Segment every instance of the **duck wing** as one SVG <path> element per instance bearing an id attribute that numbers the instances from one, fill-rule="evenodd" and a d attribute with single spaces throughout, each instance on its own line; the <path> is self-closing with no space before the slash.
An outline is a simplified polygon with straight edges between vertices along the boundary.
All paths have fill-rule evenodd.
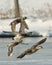
<path id="1" fill-rule="evenodd" d="M 48 38 L 44 38 L 41 40 L 31 47 L 31 48 L 35 47 L 34 48 L 38 46 L 39 45 L 43 44 L 47 39 Z"/>
<path id="2" fill-rule="evenodd" d="M 30 52 L 31 52 L 31 48 L 24 51 L 24 52 L 20 54 L 17 58 L 22 58 Z"/>
<path id="3" fill-rule="evenodd" d="M 21 21 L 19 33 L 24 34 L 25 32 L 24 33 L 25 28 L 28 29 L 29 29 L 28 26 L 24 20 L 22 21 Z"/>
<path id="4" fill-rule="evenodd" d="M 12 23 L 11 28 L 12 32 L 15 33 L 16 31 L 16 24 L 14 23 Z"/>
<path id="5" fill-rule="evenodd" d="M 20 24 L 21 19 L 19 18 L 20 19 L 16 18 L 18 19 L 14 20 L 10 23 L 12 32 L 15 33 L 16 31 L 16 26 L 19 22 Z"/>
<path id="6" fill-rule="evenodd" d="M 23 19 L 22 23 L 26 29 L 30 29 L 29 28 L 25 21 Z"/>
<path id="7" fill-rule="evenodd" d="M 17 57 L 18 58 L 23 58 L 26 54 L 26 52 L 23 52 L 22 54 Z"/>

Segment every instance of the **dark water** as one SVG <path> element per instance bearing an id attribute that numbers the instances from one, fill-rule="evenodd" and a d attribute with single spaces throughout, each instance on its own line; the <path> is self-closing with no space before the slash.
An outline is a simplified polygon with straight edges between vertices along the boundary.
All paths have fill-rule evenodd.
<path id="1" fill-rule="evenodd" d="M 38 37 L 39 38 L 35 37 L 37 38 L 25 38 L 23 41 L 25 44 L 28 43 L 28 45 L 24 45 L 20 44 L 18 46 L 14 47 L 14 49 L 13 56 L 9 57 L 7 55 L 7 45 L 13 40 L 10 38 L 0 38 L 0 65 L 19 65 L 17 64 L 22 65 L 52 65 L 52 38 L 47 38 L 47 40 L 43 45 L 42 43 L 43 49 L 41 49 L 35 53 L 34 53 L 30 55 L 26 55 L 24 58 L 20 59 L 15 58 L 22 53 L 25 49 L 29 48 L 34 44 L 43 38 L 41 37 L 42 38 Z"/>

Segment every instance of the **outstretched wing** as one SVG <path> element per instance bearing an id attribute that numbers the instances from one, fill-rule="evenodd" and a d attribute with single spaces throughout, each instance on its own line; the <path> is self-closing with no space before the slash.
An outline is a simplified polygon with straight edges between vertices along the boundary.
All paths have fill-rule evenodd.
<path id="1" fill-rule="evenodd" d="M 26 52 L 23 53 L 16 58 L 23 58 L 26 54 Z"/>
<path id="2" fill-rule="evenodd" d="M 17 19 L 10 23 L 12 32 L 15 33 L 16 31 L 16 26 L 18 23 L 22 23 L 21 24 L 19 32 L 24 33 L 24 29 L 27 28 L 25 29 L 29 29 L 27 24 L 26 23 L 22 18 L 22 20 L 19 18 L 17 18 Z"/>
<path id="3" fill-rule="evenodd" d="M 26 50 L 22 53 L 20 53 L 22 54 L 17 57 L 18 58 L 22 58 L 30 52 L 31 52 L 31 49 L 28 49 Z"/>
<path id="4" fill-rule="evenodd" d="M 16 24 L 14 23 L 12 23 L 11 28 L 12 32 L 15 33 L 16 31 Z"/>
<path id="5" fill-rule="evenodd" d="M 26 24 L 24 20 L 22 21 L 21 22 L 19 33 L 24 34 L 25 32 L 24 33 L 25 28 L 28 29 L 29 29 L 27 24 Z"/>
<path id="6" fill-rule="evenodd" d="M 46 40 L 48 38 L 44 38 L 31 47 L 31 48 L 35 47 L 34 48 L 41 44 L 43 44 Z"/>
<path id="7" fill-rule="evenodd" d="M 12 56 L 11 55 L 13 51 L 13 47 L 8 46 L 8 56 Z"/>
<path id="8" fill-rule="evenodd" d="M 25 21 L 22 21 L 22 22 L 26 29 L 30 29 L 29 28 Z"/>
<path id="9" fill-rule="evenodd" d="M 12 32 L 15 33 L 16 31 L 16 26 L 21 20 L 19 19 L 21 18 L 17 19 L 13 21 L 10 23 Z"/>

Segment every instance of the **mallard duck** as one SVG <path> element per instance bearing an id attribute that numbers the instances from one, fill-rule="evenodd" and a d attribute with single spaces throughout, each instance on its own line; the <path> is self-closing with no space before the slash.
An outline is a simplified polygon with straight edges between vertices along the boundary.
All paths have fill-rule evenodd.
<path id="1" fill-rule="evenodd" d="M 23 43 L 21 42 L 20 42 L 24 37 L 25 36 L 24 33 L 24 29 L 27 28 L 28 29 L 27 25 L 26 24 L 22 19 L 22 22 L 20 18 L 19 20 L 17 19 L 16 21 L 11 23 L 12 27 L 11 25 L 12 29 L 12 32 L 15 33 L 15 27 L 17 23 L 21 23 L 21 24 L 20 28 L 19 33 L 17 33 L 15 37 L 11 38 L 15 41 L 13 42 L 11 42 L 8 46 L 8 56 L 10 56 L 11 55 L 13 51 L 13 47 L 19 44 L 19 43 Z"/>
<path id="2" fill-rule="evenodd" d="M 26 50 L 17 57 L 18 58 L 22 58 L 26 55 L 34 53 L 40 49 L 43 48 L 40 44 L 44 43 L 45 42 L 47 38 L 45 38 L 36 43 L 36 45 L 34 45 L 30 48 Z"/>
<path id="3" fill-rule="evenodd" d="M 23 33 L 25 28 L 28 29 L 29 29 L 27 23 L 26 25 L 25 19 L 27 19 L 27 17 L 23 17 L 25 18 L 18 18 L 13 21 L 10 23 L 12 32 L 15 33 L 16 31 L 16 26 L 19 22 L 21 24 L 20 28 L 20 32 L 23 31 Z"/>

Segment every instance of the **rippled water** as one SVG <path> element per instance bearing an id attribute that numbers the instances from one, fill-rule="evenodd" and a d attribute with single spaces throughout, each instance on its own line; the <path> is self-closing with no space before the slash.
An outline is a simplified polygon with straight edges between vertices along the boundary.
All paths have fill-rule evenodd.
<path id="1" fill-rule="evenodd" d="M 22 53 L 25 49 L 29 48 L 34 44 L 43 38 L 41 37 L 42 38 L 38 37 L 39 38 L 35 37 L 37 38 L 32 37 L 34 38 L 30 37 L 32 38 L 24 38 L 23 42 L 26 44 L 27 43 L 29 44 L 27 45 L 19 44 L 18 46 L 14 47 L 14 49 L 13 56 L 9 57 L 7 55 L 7 45 L 13 40 L 10 38 L 0 38 L 0 65 L 18 65 L 16 64 L 23 65 L 52 65 L 52 38 L 47 38 L 47 40 L 43 45 L 42 43 L 43 49 L 41 49 L 35 53 L 34 53 L 30 55 L 26 55 L 24 58 L 20 59 L 15 58 Z"/>

